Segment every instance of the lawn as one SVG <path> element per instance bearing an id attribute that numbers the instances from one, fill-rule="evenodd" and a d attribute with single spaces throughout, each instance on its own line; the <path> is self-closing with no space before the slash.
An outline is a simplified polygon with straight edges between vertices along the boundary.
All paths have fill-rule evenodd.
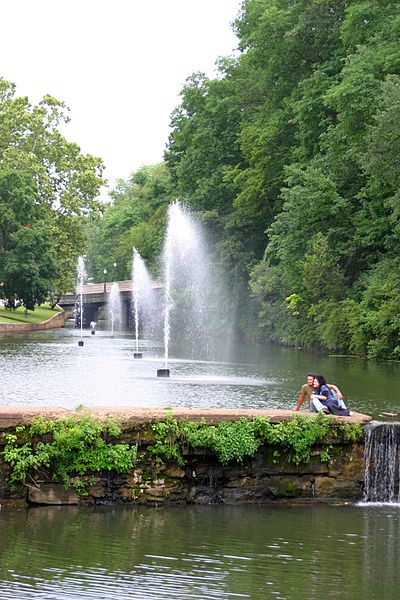
<path id="1" fill-rule="evenodd" d="M 8 310 L 1 306 L 0 307 L 0 323 L 41 323 L 47 320 L 60 311 L 60 308 L 51 309 L 50 305 L 45 304 L 38 306 L 36 306 L 34 311 L 29 310 L 26 315 L 25 307 L 19 307 L 15 310 Z"/>

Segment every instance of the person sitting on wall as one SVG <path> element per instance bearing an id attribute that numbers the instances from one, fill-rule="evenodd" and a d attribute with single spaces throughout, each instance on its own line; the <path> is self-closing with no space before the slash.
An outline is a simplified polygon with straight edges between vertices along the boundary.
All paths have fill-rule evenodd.
<path id="1" fill-rule="evenodd" d="M 311 396 L 315 393 L 314 384 L 315 374 L 309 373 L 307 376 L 307 383 L 303 385 L 299 394 L 297 403 L 295 411 L 299 411 L 303 403 L 306 397 L 308 401 L 308 406 L 310 410 L 311 404 Z M 327 384 L 329 388 L 335 393 L 338 399 L 342 401 L 343 397 L 340 391 L 335 384 Z"/>
<path id="2" fill-rule="evenodd" d="M 311 411 L 316 412 L 331 413 L 340 416 L 351 416 L 352 412 L 347 409 L 342 397 L 340 400 L 335 390 L 331 389 L 333 387 L 327 384 L 323 375 L 317 375 L 314 379 L 313 388 L 314 386 L 314 392 L 311 396 Z"/>

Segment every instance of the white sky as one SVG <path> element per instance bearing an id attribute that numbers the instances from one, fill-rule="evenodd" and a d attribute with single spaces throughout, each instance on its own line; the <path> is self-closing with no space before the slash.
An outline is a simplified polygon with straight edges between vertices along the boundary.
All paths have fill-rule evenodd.
<path id="1" fill-rule="evenodd" d="M 70 109 L 71 120 L 64 132 L 65 138 L 79 144 L 83 152 L 102 157 L 106 166 L 105 176 L 112 186 L 117 178 L 125 179 L 142 164 L 153 164 L 161 161 L 169 133 L 170 114 L 179 102 L 179 94 L 186 79 L 193 71 L 203 71 L 212 78 L 216 58 L 233 54 L 237 46 L 237 40 L 230 26 L 238 14 L 241 0 L 8 0 L 1 2 L 0 75 L 17 85 L 16 95 L 27 95 L 32 103 L 36 103 L 47 93 L 65 102 Z"/>

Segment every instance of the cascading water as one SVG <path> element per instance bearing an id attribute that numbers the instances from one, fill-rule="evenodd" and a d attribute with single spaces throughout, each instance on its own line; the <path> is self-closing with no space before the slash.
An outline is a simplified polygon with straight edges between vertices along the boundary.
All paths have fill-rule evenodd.
<path id="1" fill-rule="evenodd" d="M 80 339 L 78 343 L 79 347 L 84 345 L 83 339 L 83 314 L 84 310 L 83 306 L 83 286 L 86 279 L 86 274 L 84 258 L 83 256 L 79 256 L 77 266 L 77 276 L 79 295 L 78 314 L 80 326 Z"/>
<path id="2" fill-rule="evenodd" d="M 113 282 L 108 300 L 108 308 L 110 325 L 112 335 L 114 332 L 114 328 L 120 327 L 122 320 L 122 305 L 120 292 L 118 284 L 115 282 Z"/>
<path id="3" fill-rule="evenodd" d="M 143 357 L 139 351 L 139 331 L 144 332 L 145 325 L 150 325 L 155 304 L 154 299 L 153 283 L 142 258 L 137 250 L 133 247 L 132 279 L 133 283 L 133 311 L 135 330 L 136 351 L 134 355 L 135 359 Z"/>
<path id="4" fill-rule="evenodd" d="M 367 427 L 365 433 L 365 467 L 364 490 L 363 502 L 372 503 L 379 503 L 383 502 L 392 503 L 400 503 L 400 423 L 396 422 L 390 423 L 373 421 Z"/>

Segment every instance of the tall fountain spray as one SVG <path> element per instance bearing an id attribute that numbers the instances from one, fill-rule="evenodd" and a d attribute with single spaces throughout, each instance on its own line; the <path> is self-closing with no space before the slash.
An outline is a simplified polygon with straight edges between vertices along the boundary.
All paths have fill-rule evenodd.
<path id="1" fill-rule="evenodd" d="M 111 333 L 114 334 L 114 328 L 119 327 L 122 322 L 122 305 L 120 292 L 118 284 L 115 282 L 113 282 L 108 300 L 108 307 L 109 319 L 111 327 Z"/>
<path id="2" fill-rule="evenodd" d="M 157 371 L 157 375 L 161 377 L 169 377 L 168 361 L 172 327 L 172 317 L 174 306 L 174 293 L 180 296 L 179 324 L 175 323 L 179 330 L 179 337 L 187 343 L 189 336 L 198 344 L 202 335 L 207 329 L 208 320 L 207 309 L 208 305 L 205 293 L 210 284 L 207 255 L 200 228 L 186 208 L 181 205 L 179 201 L 176 201 L 169 206 L 167 228 L 163 256 L 164 282 L 164 368 Z"/>
<path id="3" fill-rule="evenodd" d="M 134 358 L 142 358 L 142 354 L 139 350 L 139 331 L 143 334 L 145 325 L 150 323 L 152 319 L 155 304 L 154 300 L 153 283 L 143 260 L 138 251 L 133 247 L 132 279 L 133 283 L 133 311 L 135 330 L 135 334 L 136 350 L 134 354 Z"/>
<path id="4" fill-rule="evenodd" d="M 170 372 L 168 368 L 169 347 L 170 337 L 170 315 L 173 304 L 171 293 L 173 253 L 172 249 L 173 243 L 173 236 L 167 232 L 167 235 L 165 243 L 164 254 L 164 266 L 165 270 L 164 275 L 164 298 L 165 302 L 164 307 L 164 325 L 163 329 L 164 337 L 164 368 L 157 371 L 157 376 L 162 377 L 170 377 Z M 169 216 L 169 223 L 170 225 L 172 208 L 170 207 Z"/>
<path id="5" fill-rule="evenodd" d="M 79 303 L 79 310 L 80 332 L 80 339 L 78 342 L 79 347 L 84 345 L 83 338 L 83 287 L 86 276 L 85 265 L 83 256 L 79 256 L 77 266 L 77 279 L 78 283 Z"/>

